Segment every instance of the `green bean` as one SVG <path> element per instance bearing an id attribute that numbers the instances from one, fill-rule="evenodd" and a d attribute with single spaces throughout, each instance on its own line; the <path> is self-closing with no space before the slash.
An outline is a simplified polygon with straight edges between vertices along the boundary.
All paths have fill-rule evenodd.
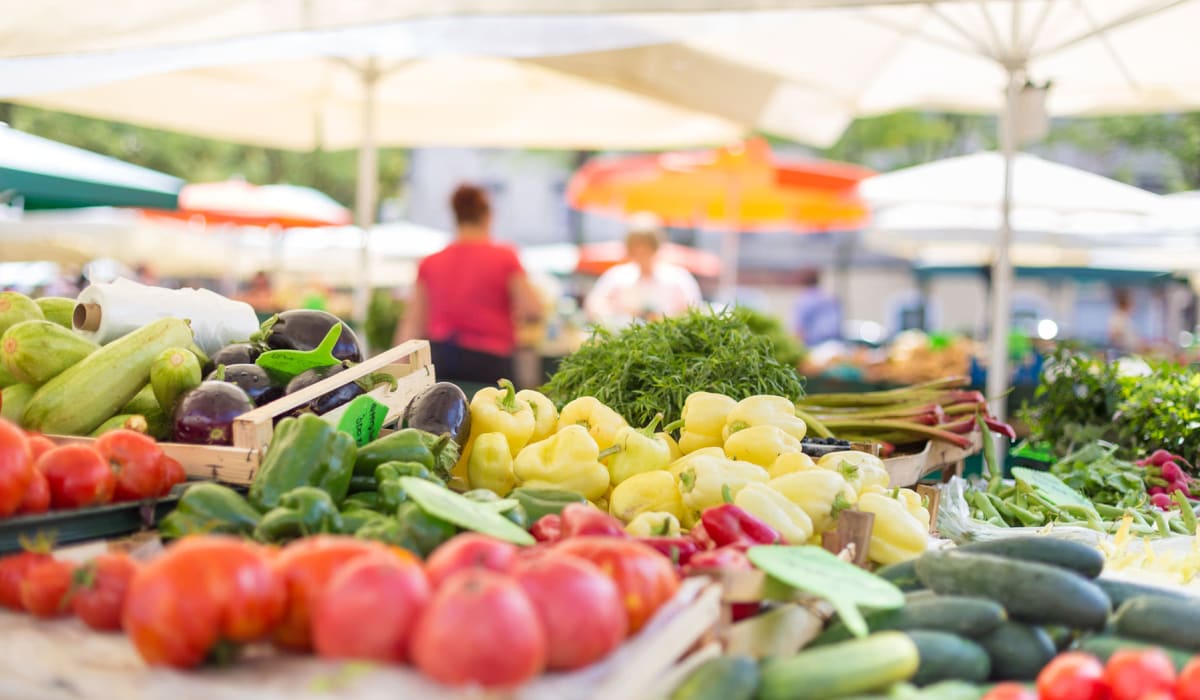
<path id="1" fill-rule="evenodd" d="M 1102 516 L 1119 519 L 1124 517 L 1126 510 L 1122 508 L 1102 503 L 1094 503 L 1094 506 L 1098 513 Z"/>
<path id="2" fill-rule="evenodd" d="M 1157 511 L 1154 515 L 1155 523 L 1158 529 L 1158 533 L 1163 537 L 1169 537 L 1171 532 L 1164 513 L 1161 511 Z"/>
<path id="3" fill-rule="evenodd" d="M 986 520 L 990 521 L 993 518 L 1002 518 L 1000 514 L 988 497 L 987 493 L 981 492 L 969 492 L 974 498 L 976 505 L 984 515 Z"/>
<path id="4" fill-rule="evenodd" d="M 977 413 L 976 420 L 982 434 L 982 446 L 984 459 L 988 467 L 988 492 L 994 494 L 998 493 L 1002 487 L 1003 465 L 998 462 L 995 440 L 993 433 L 983 419 L 982 415 Z"/>
<path id="5" fill-rule="evenodd" d="M 1189 531 L 1186 524 L 1181 518 L 1168 518 L 1168 523 L 1172 531 L 1181 535 L 1189 535 L 1194 534 L 1194 531 Z"/>
<path id="6" fill-rule="evenodd" d="M 1190 534 L 1195 535 L 1197 528 L 1197 519 L 1195 513 L 1192 509 L 1192 505 L 1182 491 L 1176 491 L 1173 495 L 1173 499 L 1179 507 L 1183 525 L 1187 528 L 1186 534 Z"/>
<path id="7" fill-rule="evenodd" d="M 1044 514 L 1036 513 L 1011 503 L 1007 505 L 1022 524 L 1028 527 L 1042 526 L 1045 522 L 1045 518 Z"/>

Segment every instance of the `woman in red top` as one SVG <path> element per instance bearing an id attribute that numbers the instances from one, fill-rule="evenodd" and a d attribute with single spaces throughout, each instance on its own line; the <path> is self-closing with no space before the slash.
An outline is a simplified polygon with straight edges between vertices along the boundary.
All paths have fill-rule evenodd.
<path id="1" fill-rule="evenodd" d="M 432 359 L 440 379 L 493 383 L 501 378 L 512 377 L 516 322 L 535 322 L 541 314 L 540 304 L 513 248 L 490 240 L 491 209 L 486 192 L 480 188 L 463 184 L 454 191 L 451 201 L 457 224 L 457 238 L 446 248 L 422 261 L 397 339 L 427 338 L 431 341 Z"/>

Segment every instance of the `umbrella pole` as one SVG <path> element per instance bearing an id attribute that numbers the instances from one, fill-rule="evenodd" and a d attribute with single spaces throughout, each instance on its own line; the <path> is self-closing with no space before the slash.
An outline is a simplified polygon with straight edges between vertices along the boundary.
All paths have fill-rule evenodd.
<path id="1" fill-rule="evenodd" d="M 722 234 L 721 247 L 722 265 L 719 278 L 718 302 L 732 307 L 736 302 L 736 297 L 740 251 L 739 246 L 741 199 L 741 184 L 736 176 L 730 176 L 729 183 L 728 217 L 727 216 L 728 229 Z"/>
<path id="2" fill-rule="evenodd" d="M 353 319 L 359 324 L 365 322 L 370 292 L 370 256 L 367 242 L 369 229 L 374 224 L 378 174 L 376 132 L 376 88 L 380 74 L 375 58 L 370 58 L 360 74 L 363 85 L 362 132 L 357 162 L 355 219 L 362 232 L 362 242 L 359 252 L 359 268 L 354 289 L 353 304 Z"/>
<path id="3" fill-rule="evenodd" d="M 1018 70 L 1009 68 L 1004 113 L 1000 126 L 1000 138 L 1004 164 L 1004 182 L 1001 209 L 1001 225 L 998 235 L 992 273 L 991 326 L 989 360 L 986 389 L 992 412 L 1002 420 L 1006 417 L 1006 402 L 1009 385 L 1008 338 L 1011 326 L 1011 301 L 1013 278 L 1010 251 L 1012 236 L 1011 217 L 1013 186 L 1013 171 L 1016 148 L 1016 102 L 1021 80 Z"/>

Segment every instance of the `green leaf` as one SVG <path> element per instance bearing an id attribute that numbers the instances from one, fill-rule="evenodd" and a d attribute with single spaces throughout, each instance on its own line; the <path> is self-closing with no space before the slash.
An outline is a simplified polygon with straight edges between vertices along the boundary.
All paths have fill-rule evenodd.
<path id="1" fill-rule="evenodd" d="M 1083 507 L 1090 511 L 1094 512 L 1094 507 L 1091 501 L 1084 497 L 1065 483 L 1055 475 L 1022 467 L 1014 467 L 1012 471 L 1014 477 L 1018 482 L 1036 490 L 1043 498 L 1057 506 L 1066 506 L 1071 505 Z"/>
<path id="2" fill-rule="evenodd" d="M 461 527 L 519 545 L 534 545 L 536 540 L 529 533 L 501 515 L 493 505 L 475 502 L 434 483 L 415 477 L 401 477 L 400 482 L 410 499 L 431 515 Z"/>
<path id="3" fill-rule="evenodd" d="M 750 548 L 747 553 L 752 563 L 772 577 L 794 588 L 828 600 L 833 606 L 843 622 L 851 632 L 860 637 L 867 635 L 869 631 L 858 607 L 868 607 L 876 609 L 897 609 L 905 604 L 904 594 L 892 583 L 839 558 L 824 549 L 813 546 L 791 546 L 769 545 Z"/>

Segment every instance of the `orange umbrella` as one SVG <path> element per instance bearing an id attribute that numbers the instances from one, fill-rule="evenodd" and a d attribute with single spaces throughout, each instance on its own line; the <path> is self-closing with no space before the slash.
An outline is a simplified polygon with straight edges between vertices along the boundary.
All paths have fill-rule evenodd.
<path id="1" fill-rule="evenodd" d="M 829 161 L 782 162 L 774 158 L 766 141 L 753 139 L 739 145 L 712 150 L 594 159 L 577 171 L 567 187 L 568 204 L 577 209 L 619 215 L 642 211 L 654 212 L 670 226 L 742 231 L 826 231 L 859 229 L 865 224 L 869 211 L 857 193 L 857 183 L 875 172 L 859 166 Z"/>
<path id="2" fill-rule="evenodd" d="M 658 258 L 664 262 L 683 267 L 696 276 L 715 277 L 721 272 L 721 259 L 712 253 L 687 246 L 666 242 L 658 251 Z M 576 273 L 598 276 L 613 266 L 627 261 L 626 249 L 621 241 L 606 241 L 580 246 Z"/>
<path id="3" fill-rule="evenodd" d="M 238 180 L 220 182 L 187 184 L 180 190 L 178 211 L 145 210 L 146 216 L 199 221 L 212 224 L 229 224 L 255 226 L 278 226 L 283 228 L 337 226 L 350 224 L 352 218 L 349 210 L 320 191 L 311 188 L 289 185 L 274 185 L 258 186 Z"/>

